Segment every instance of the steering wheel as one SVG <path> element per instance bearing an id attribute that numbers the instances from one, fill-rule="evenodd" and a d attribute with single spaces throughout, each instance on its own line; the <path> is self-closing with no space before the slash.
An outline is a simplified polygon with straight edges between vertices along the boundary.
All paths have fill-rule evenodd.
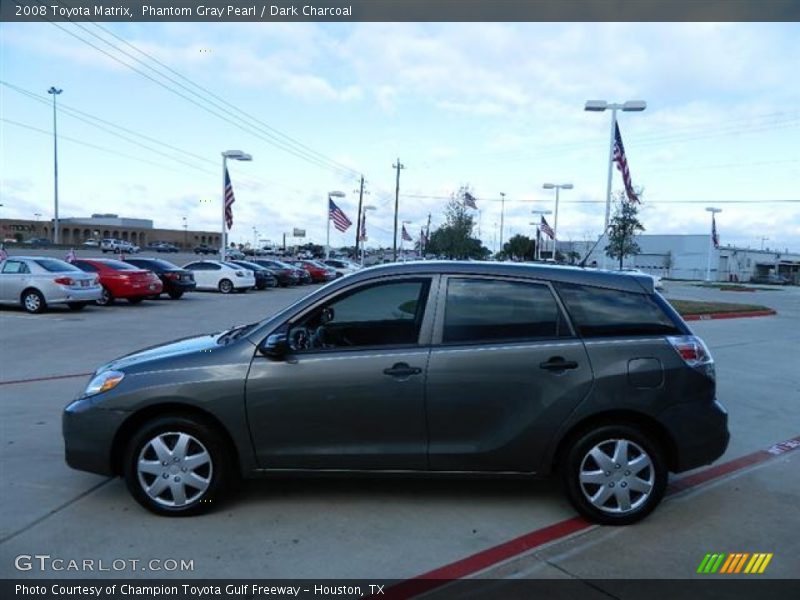
<path id="1" fill-rule="evenodd" d="M 312 348 L 312 340 L 310 332 L 306 327 L 298 326 L 291 330 L 289 338 L 289 345 L 294 350 L 307 350 Z"/>

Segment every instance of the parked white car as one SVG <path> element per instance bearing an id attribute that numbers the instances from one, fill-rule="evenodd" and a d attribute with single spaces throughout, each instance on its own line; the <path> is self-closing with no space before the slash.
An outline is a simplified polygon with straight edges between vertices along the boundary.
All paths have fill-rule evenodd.
<path id="1" fill-rule="evenodd" d="M 337 278 L 357 272 L 362 267 L 348 260 L 342 259 L 328 259 L 320 261 L 327 266 L 333 268 L 337 274 Z"/>
<path id="2" fill-rule="evenodd" d="M 653 275 L 640 270 L 635 268 L 624 268 L 620 270 L 621 272 L 630 273 L 649 276 L 654 280 L 654 286 L 656 290 L 664 291 L 664 285 L 661 277 L 657 275 Z"/>
<path id="3" fill-rule="evenodd" d="M 71 310 L 79 310 L 101 298 L 102 290 L 96 275 L 84 272 L 71 264 L 62 260 L 47 257 L 25 256 L 11 256 L 0 263 L 0 304 L 20 304 L 28 313 L 42 313 L 50 304 L 67 304 Z"/>
<path id="4" fill-rule="evenodd" d="M 110 238 L 101 240 L 100 248 L 103 253 L 111 252 L 118 253 L 137 253 L 141 250 L 139 247 L 127 241 Z"/>
<path id="5" fill-rule="evenodd" d="M 188 263 L 182 267 L 193 272 L 197 290 L 215 290 L 225 294 L 235 291 L 246 291 L 256 286 L 254 272 L 235 265 L 236 264 L 213 260 L 202 260 Z"/>

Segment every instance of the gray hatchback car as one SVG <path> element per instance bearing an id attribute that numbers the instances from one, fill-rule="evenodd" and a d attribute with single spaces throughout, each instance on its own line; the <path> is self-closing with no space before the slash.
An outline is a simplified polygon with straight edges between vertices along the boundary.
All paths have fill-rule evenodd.
<path id="1" fill-rule="evenodd" d="M 651 277 L 565 267 L 489 263 L 425 262 L 372 267 L 327 285 L 266 320 L 217 333 L 177 341 L 119 358 L 97 369 L 83 394 L 64 409 L 63 424 L 67 462 L 76 469 L 123 476 L 133 497 L 146 508 L 166 516 L 194 514 L 212 507 L 237 478 L 280 473 L 459 474 L 485 476 L 560 476 L 569 499 L 580 513 L 600 523 L 628 524 L 651 512 L 664 495 L 668 474 L 706 465 L 721 456 L 728 444 L 727 412 L 715 397 L 715 369 L 709 351 L 654 288 Z"/>

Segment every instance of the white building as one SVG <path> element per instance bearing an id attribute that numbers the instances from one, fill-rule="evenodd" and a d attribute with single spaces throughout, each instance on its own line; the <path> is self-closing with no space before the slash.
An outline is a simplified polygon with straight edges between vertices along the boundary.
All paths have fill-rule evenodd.
<path id="1" fill-rule="evenodd" d="M 715 281 L 749 281 L 751 277 L 777 273 L 788 277 L 796 283 L 800 283 L 800 253 L 783 250 L 767 249 L 763 250 L 725 246 L 714 248 L 708 234 L 695 235 L 640 235 L 636 239 L 641 251 L 637 255 L 626 257 L 623 263 L 625 267 L 637 268 L 649 273 L 675 279 L 705 280 L 710 259 L 710 280 Z M 583 260 L 595 242 L 558 242 L 558 250 L 564 254 L 575 250 Z M 602 266 L 605 242 L 600 242 L 584 264 Z M 607 268 L 616 268 L 613 259 L 607 258 Z"/>

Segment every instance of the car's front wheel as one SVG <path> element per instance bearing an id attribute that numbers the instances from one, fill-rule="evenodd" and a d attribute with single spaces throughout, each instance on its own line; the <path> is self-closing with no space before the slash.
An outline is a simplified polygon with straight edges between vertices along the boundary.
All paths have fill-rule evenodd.
<path id="1" fill-rule="evenodd" d="M 189 417 L 175 415 L 159 417 L 144 424 L 132 437 L 125 452 L 124 477 L 129 491 L 142 506 L 157 514 L 173 516 L 188 516 L 207 511 L 220 501 L 233 475 L 225 445 L 217 431 L 201 420 Z"/>
<path id="2" fill-rule="evenodd" d="M 612 525 L 627 525 L 638 521 L 648 515 L 660 502 L 665 492 L 668 476 L 668 471 L 663 450 L 657 440 L 636 427 L 627 425 L 604 425 L 589 431 L 577 437 L 568 448 L 561 466 L 561 474 L 569 500 L 581 514 L 595 522 Z"/>

